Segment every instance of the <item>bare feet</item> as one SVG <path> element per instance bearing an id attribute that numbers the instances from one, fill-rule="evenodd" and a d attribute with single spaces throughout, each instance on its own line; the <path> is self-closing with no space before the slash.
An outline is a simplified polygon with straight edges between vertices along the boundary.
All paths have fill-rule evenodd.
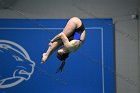
<path id="1" fill-rule="evenodd" d="M 49 47 L 46 53 L 43 53 L 42 57 L 43 55 L 42 59 L 41 64 L 45 63 L 47 60 L 51 52 L 50 52 L 52 49 L 52 44 L 54 44 L 50 42 L 48 45 Z"/>
<path id="2" fill-rule="evenodd" d="M 48 58 L 48 57 L 47 53 L 43 53 L 42 57 L 43 55 L 42 59 L 41 64 L 45 63 Z"/>

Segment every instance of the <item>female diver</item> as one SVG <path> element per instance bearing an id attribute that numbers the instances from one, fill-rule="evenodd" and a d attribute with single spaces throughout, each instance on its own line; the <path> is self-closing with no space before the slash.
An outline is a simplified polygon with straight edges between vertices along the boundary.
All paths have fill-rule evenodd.
<path id="1" fill-rule="evenodd" d="M 64 68 L 66 58 L 68 58 L 69 54 L 78 50 L 83 43 L 84 43 L 86 34 L 84 26 L 81 20 L 77 17 L 72 17 L 67 23 L 65 27 L 62 32 L 57 35 L 52 39 L 48 45 L 49 45 L 48 49 L 46 53 L 43 53 L 42 62 L 40 63 L 45 63 L 46 61 L 49 57 L 55 50 L 61 46 L 61 47 L 57 52 L 57 58 L 62 62 L 60 67 L 57 70 L 57 72 L 61 72 L 60 71 L 62 72 L 63 66 Z"/>

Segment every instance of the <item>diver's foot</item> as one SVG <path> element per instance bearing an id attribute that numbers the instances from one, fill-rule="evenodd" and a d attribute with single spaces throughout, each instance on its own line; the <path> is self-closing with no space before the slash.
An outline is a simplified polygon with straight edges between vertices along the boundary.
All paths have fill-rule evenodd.
<path id="1" fill-rule="evenodd" d="M 47 53 L 43 53 L 43 55 L 42 59 L 41 64 L 45 63 L 48 57 Z"/>

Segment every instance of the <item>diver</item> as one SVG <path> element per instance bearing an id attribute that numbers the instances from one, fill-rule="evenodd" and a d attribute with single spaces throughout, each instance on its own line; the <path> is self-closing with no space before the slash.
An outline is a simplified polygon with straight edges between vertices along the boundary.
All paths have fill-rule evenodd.
<path id="1" fill-rule="evenodd" d="M 45 63 L 51 54 L 57 49 L 61 46 L 61 47 L 57 52 L 57 58 L 62 62 L 60 66 L 57 70 L 56 73 L 61 72 L 62 72 L 63 69 L 65 64 L 65 60 L 69 57 L 69 54 L 78 50 L 84 42 L 85 41 L 86 33 L 84 26 L 84 25 L 80 19 L 81 18 L 75 17 L 71 17 L 73 18 L 70 18 L 62 32 L 57 35 L 52 39 L 48 45 L 49 46 L 47 51 L 45 52 L 47 53 L 43 53 L 43 55 L 41 63 Z"/>

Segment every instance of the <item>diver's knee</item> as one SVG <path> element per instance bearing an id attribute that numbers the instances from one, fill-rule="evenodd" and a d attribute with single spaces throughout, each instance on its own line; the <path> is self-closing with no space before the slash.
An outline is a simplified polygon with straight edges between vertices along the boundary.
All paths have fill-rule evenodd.
<path id="1" fill-rule="evenodd" d="M 82 22 L 80 18 L 76 17 L 72 17 L 70 20 L 74 23 L 75 23 L 78 28 L 80 26 Z"/>
<path id="2" fill-rule="evenodd" d="M 78 17 L 73 17 L 70 19 L 75 21 L 76 20 L 80 20 L 80 18 Z"/>

